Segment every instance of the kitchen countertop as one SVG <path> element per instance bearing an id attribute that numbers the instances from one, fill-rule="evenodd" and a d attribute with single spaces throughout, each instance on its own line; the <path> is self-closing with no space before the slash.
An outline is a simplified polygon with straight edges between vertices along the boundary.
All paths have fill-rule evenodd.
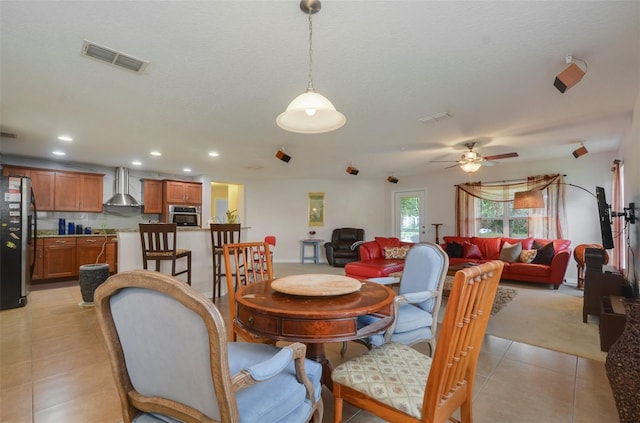
<path id="1" fill-rule="evenodd" d="M 139 228 L 120 228 L 118 229 L 105 229 L 95 230 L 90 234 L 79 234 L 59 235 L 57 230 L 38 230 L 37 232 L 38 238 L 67 237 L 79 237 L 102 236 L 116 236 L 118 232 L 139 232 Z M 187 231 L 209 231 L 209 228 L 193 227 L 178 227 L 178 232 Z"/>

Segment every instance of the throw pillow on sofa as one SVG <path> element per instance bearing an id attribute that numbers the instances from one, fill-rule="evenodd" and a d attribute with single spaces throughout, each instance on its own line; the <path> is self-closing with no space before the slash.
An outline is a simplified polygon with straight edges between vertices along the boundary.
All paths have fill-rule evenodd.
<path id="1" fill-rule="evenodd" d="M 475 259 L 481 259 L 483 258 L 480 250 L 478 246 L 474 244 L 468 242 L 464 242 L 462 247 L 463 251 L 463 256 L 464 258 Z"/>
<path id="2" fill-rule="evenodd" d="M 522 243 L 518 242 L 512 245 L 508 242 L 505 242 L 501 250 L 499 259 L 506 262 L 511 263 L 515 262 L 519 257 L 522 251 Z"/>
<path id="3" fill-rule="evenodd" d="M 518 261 L 522 263 L 531 263 L 534 259 L 536 257 L 537 253 L 538 250 L 532 249 L 528 249 L 526 250 L 522 250 Z"/>
<path id="4" fill-rule="evenodd" d="M 405 246 L 403 247 L 384 247 L 384 251 L 385 259 L 405 259 L 406 255 L 408 252 L 410 248 L 410 246 Z"/>
<path id="5" fill-rule="evenodd" d="M 555 253 L 553 242 L 551 242 L 543 246 L 536 242 L 534 242 L 533 246 L 537 251 L 536 256 L 531 263 L 536 264 L 541 264 L 550 265 Z"/>
<path id="6" fill-rule="evenodd" d="M 446 251 L 447 255 L 451 258 L 462 258 L 463 256 L 463 248 L 462 244 L 455 242 L 447 242 L 446 245 Z"/>

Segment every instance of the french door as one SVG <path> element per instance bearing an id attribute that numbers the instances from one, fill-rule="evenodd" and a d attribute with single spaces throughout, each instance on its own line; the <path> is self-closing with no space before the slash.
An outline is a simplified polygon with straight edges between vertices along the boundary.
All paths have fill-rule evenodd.
<path id="1" fill-rule="evenodd" d="M 402 191 L 394 192 L 394 210 L 393 214 L 394 224 L 394 235 L 403 241 L 412 242 L 422 242 L 426 241 L 426 190 L 414 190 L 410 191 Z"/>

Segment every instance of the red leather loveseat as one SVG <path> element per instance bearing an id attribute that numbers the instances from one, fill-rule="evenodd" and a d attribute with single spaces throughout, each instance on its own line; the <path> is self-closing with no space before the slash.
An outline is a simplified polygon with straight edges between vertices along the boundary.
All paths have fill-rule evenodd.
<path id="1" fill-rule="evenodd" d="M 571 241 L 561 239 L 557 240 L 535 239 L 531 237 L 524 239 L 504 238 L 496 237 L 490 238 L 446 236 L 442 238 L 446 242 L 440 246 L 449 254 L 449 262 L 450 266 L 471 262 L 480 263 L 501 258 L 501 253 L 506 241 L 511 245 L 521 242 L 522 250 L 529 250 L 536 249 L 541 258 L 546 252 L 546 259 L 539 262 L 534 258 L 532 263 L 522 262 L 517 258 L 512 262 L 505 261 L 505 266 L 500 280 L 509 280 L 550 284 L 556 289 L 562 284 L 569 260 L 571 251 L 570 247 Z M 464 250 L 468 253 L 458 257 L 450 253 L 456 249 L 451 247 L 454 243 L 468 247 Z M 543 254 L 542 247 L 547 246 Z M 552 251 L 550 244 L 554 245 Z"/>
<path id="2" fill-rule="evenodd" d="M 404 267 L 404 258 L 401 253 L 402 251 L 406 252 L 414 243 L 400 241 L 400 239 L 394 237 L 388 238 L 380 237 L 376 237 L 375 240 L 366 242 L 359 246 L 360 261 L 349 262 L 345 266 L 345 275 L 351 277 L 358 279 L 366 279 L 376 277 L 385 277 L 392 273 L 402 271 Z M 391 258 L 391 256 L 401 257 L 403 258 Z M 387 254 L 385 256 L 385 246 L 387 250 Z M 401 251 L 400 247 L 405 247 Z"/>

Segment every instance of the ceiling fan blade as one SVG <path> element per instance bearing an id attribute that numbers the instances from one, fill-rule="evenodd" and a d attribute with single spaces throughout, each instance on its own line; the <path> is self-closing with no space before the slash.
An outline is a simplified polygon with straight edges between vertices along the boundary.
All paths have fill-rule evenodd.
<path id="1" fill-rule="evenodd" d="M 445 168 L 446 169 L 453 168 L 459 166 L 459 163 L 454 164 L 456 165 L 452 165 Z"/>
<path id="2" fill-rule="evenodd" d="M 487 160 L 496 160 L 508 158 L 519 157 L 518 153 L 514 152 L 510 153 L 508 153 L 490 156 L 485 156 L 484 159 Z"/>
<path id="3" fill-rule="evenodd" d="M 459 163 L 459 161 L 453 160 L 437 160 L 433 161 L 429 161 L 429 163 Z"/>

